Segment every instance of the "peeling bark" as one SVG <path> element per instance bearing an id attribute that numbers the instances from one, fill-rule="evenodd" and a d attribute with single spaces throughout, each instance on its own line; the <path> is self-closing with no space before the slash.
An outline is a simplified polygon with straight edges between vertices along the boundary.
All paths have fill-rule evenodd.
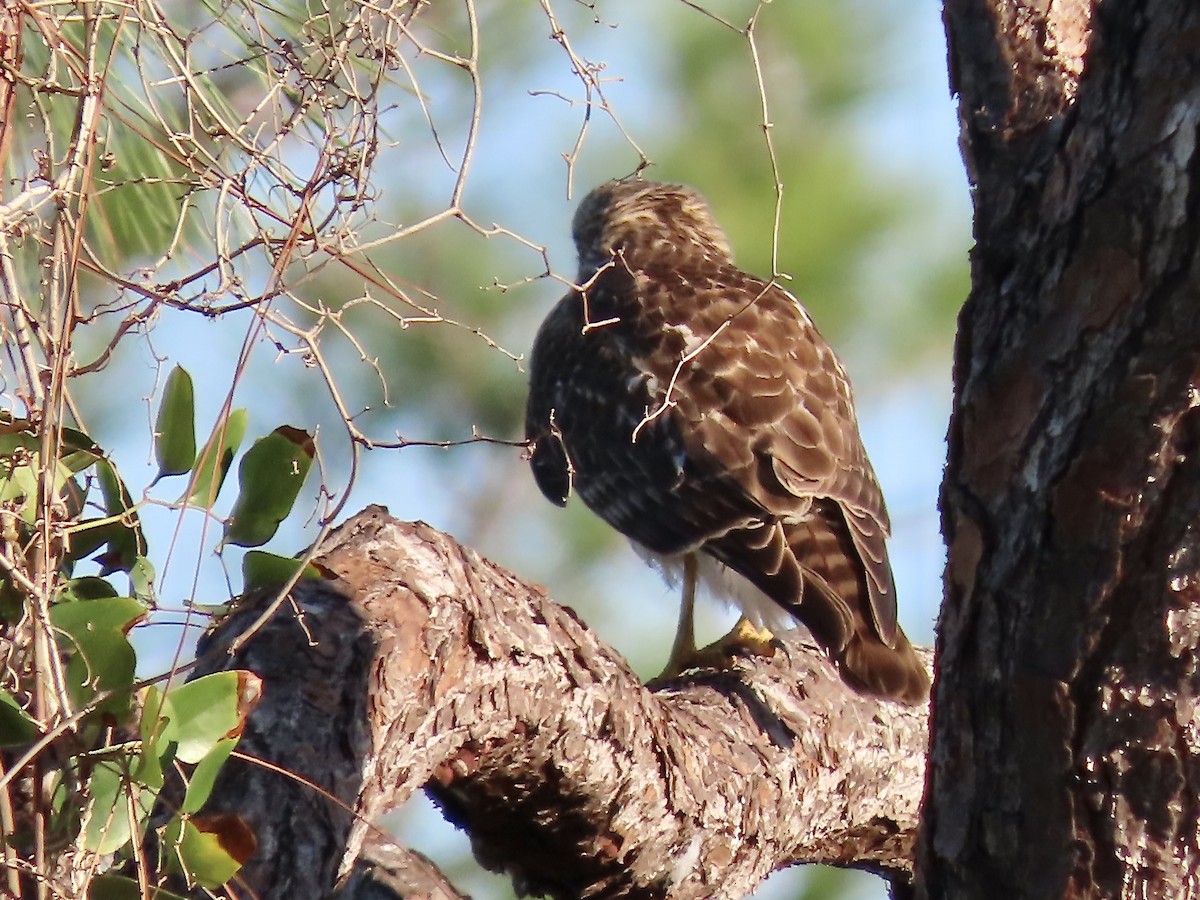
<path id="1" fill-rule="evenodd" d="M 851 694 L 816 647 L 788 640 L 772 660 L 739 661 L 737 671 L 693 676 L 651 693 L 621 659 L 562 606 L 425 524 L 397 522 L 373 507 L 338 529 L 321 549 L 320 564 L 338 577 L 331 582 L 304 582 L 232 659 L 223 650 L 257 618 L 270 597 L 244 603 L 220 624 L 203 649 L 202 669 L 248 667 L 263 679 L 263 700 L 252 716 L 241 748 L 305 778 L 304 784 L 244 761 L 228 767 L 208 811 L 240 811 L 260 834 L 260 852 L 244 871 L 245 885 L 262 897 L 328 897 L 343 846 L 349 867 L 382 815 L 423 787 L 469 835 L 482 863 L 511 874 L 519 888 L 558 897 L 740 898 L 775 869 L 802 861 L 858 866 L 906 881 L 911 862 L 924 769 L 926 711 Z"/>
<path id="2" fill-rule="evenodd" d="M 955 369 L 956 395 L 943 506 L 951 560 L 939 633 L 929 794 L 923 829 L 920 888 L 927 897 L 1192 897 L 1200 895 L 1200 740 L 1196 712 L 1200 688 L 1200 453 L 1200 329 L 1196 142 L 1200 121 L 1200 9 L 1192 2 L 1024 3 L 954 0 L 946 3 L 953 87 L 960 95 L 962 140 L 976 203 L 972 294 L 961 315 Z"/>

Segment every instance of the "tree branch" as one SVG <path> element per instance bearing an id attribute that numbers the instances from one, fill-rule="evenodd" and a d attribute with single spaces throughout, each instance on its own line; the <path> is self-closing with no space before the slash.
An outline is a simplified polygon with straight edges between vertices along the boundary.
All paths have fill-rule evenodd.
<path id="1" fill-rule="evenodd" d="M 452 820 L 468 830 L 482 864 L 511 874 L 519 888 L 558 897 L 741 897 L 773 870 L 801 861 L 860 867 L 907 879 L 923 782 L 927 712 L 850 693 L 818 650 L 790 637 L 772 660 L 739 661 L 737 672 L 698 674 L 651 693 L 617 654 L 539 588 L 532 587 L 422 523 L 399 523 L 374 506 L 332 533 L 319 560 L 338 580 L 301 583 L 268 624 L 232 659 L 221 653 L 270 598 L 244 604 L 220 624 L 204 651 L 222 667 L 249 667 L 264 680 L 264 698 L 242 740 L 249 752 L 287 768 L 356 808 L 356 819 L 319 792 L 243 762 L 224 776 L 215 802 L 223 809 L 241 809 L 249 796 L 270 801 L 251 821 L 263 848 L 243 874 L 258 896 L 326 896 L 342 840 L 349 865 L 381 816 L 424 786 Z M 280 860 L 305 844 L 293 830 L 311 820 L 324 830 L 320 860 Z M 317 879 L 309 892 L 288 878 L 310 868 Z M 279 819 L 291 823 L 278 841 Z"/>

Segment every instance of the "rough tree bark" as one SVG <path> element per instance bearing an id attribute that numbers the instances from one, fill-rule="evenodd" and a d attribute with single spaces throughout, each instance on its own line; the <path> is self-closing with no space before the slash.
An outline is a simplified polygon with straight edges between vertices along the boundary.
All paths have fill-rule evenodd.
<path id="1" fill-rule="evenodd" d="M 924 767 L 926 711 L 851 694 L 816 647 L 788 640 L 771 661 L 756 660 L 737 673 L 695 676 L 653 693 L 568 610 L 428 526 L 397 522 L 376 507 L 353 518 L 322 546 L 318 563 L 337 580 L 302 582 L 251 639 L 230 654 L 232 643 L 251 629 L 271 597 L 243 602 L 202 645 L 200 673 L 238 666 L 258 673 L 264 691 L 238 749 L 279 769 L 244 760 L 229 763 L 205 814 L 237 813 L 258 836 L 259 848 L 243 871 L 241 888 L 259 897 L 329 897 L 340 865 L 349 865 L 365 849 L 379 871 L 378 817 L 423 787 L 469 832 L 479 859 L 512 875 L 520 888 L 557 897 L 706 898 L 743 896 L 774 869 L 800 860 L 857 865 L 906 881 L 911 865 Z M 392 896 L 456 896 L 434 877 Z M 357 872 L 346 896 L 379 881 Z"/>
<path id="2" fill-rule="evenodd" d="M 960 94 L 962 140 L 975 199 L 973 290 L 960 319 L 955 371 L 956 397 L 944 494 L 944 522 L 951 559 L 939 636 L 929 789 L 919 867 L 922 893 L 929 897 L 1193 897 L 1198 895 L 1200 563 L 1200 381 L 1200 299 L 1197 129 L 1200 122 L 1200 7 L 1191 0 L 1026 3 L 1009 0 L 947 0 L 952 87 Z"/>

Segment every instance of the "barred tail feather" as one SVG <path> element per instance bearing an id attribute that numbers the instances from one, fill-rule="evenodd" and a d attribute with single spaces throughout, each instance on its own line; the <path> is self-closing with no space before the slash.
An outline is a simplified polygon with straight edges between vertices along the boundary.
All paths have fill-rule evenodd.
<path id="1" fill-rule="evenodd" d="M 901 630 L 897 629 L 895 647 L 889 647 L 870 634 L 855 632 L 839 657 L 835 657 L 841 676 L 846 683 L 860 692 L 889 697 L 905 703 L 920 704 L 928 697 L 931 683 L 929 674 L 922 660 Z"/>
<path id="2" fill-rule="evenodd" d="M 852 622 L 839 643 L 824 642 L 844 681 L 856 690 L 912 704 L 923 702 L 929 694 L 930 678 L 924 664 L 894 619 L 894 589 L 881 534 L 876 549 L 883 566 L 874 568 L 880 583 L 876 584 L 865 565 L 852 528 L 848 528 L 838 508 L 827 505 L 819 514 L 800 524 L 787 527 L 789 543 L 805 574 L 805 589 L 797 616 L 807 624 L 817 606 L 837 606 Z M 878 612 L 881 605 L 891 606 L 891 620 Z M 881 618 L 888 628 L 880 629 Z M 882 590 L 883 601 L 876 595 Z M 823 636 L 814 630 L 819 640 Z"/>
<path id="3" fill-rule="evenodd" d="M 922 661 L 893 618 L 887 640 L 880 633 L 872 589 L 852 537 L 838 509 L 830 505 L 800 523 L 772 523 L 753 528 L 735 530 L 706 544 L 705 550 L 743 576 L 788 613 L 803 623 L 834 660 L 844 681 L 856 690 L 913 704 L 922 702 L 928 694 L 931 680 Z M 885 556 L 886 592 L 894 591 Z"/>

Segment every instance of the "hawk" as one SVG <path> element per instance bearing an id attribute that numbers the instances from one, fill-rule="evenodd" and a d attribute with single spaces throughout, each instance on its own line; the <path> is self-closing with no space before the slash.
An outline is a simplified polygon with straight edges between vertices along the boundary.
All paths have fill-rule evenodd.
<path id="1" fill-rule="evenodd" d="M 894 584 L 885 546 L 890 527 L 884 500 L 861 441 L 847 374 L 799 301 L 776 284 L 747 274 L 734 265 L 729 243 L 701 195 L 688 187 L 629 179 L 605 182 L 583 199 L 573 219 L 573 235 L 579 258 L 578 285 L 553 308 L 538 331 L 531 355 L 526 425 L 534 477 L 544 496 L 562 507 L 572 491 L 670 577 L 682 577 L 684 593 L 679 631 L 665 675 L 679 674 L 695 657 L 691 607 L 698 581 L 740 606 L 745 617 L 775 631 L 795 618 L 806 626 L 836 664 L 843 679 L 856 690 L 912 703 L 923 701 L 930 687 L 927 671 L 897 624 Z"/>

